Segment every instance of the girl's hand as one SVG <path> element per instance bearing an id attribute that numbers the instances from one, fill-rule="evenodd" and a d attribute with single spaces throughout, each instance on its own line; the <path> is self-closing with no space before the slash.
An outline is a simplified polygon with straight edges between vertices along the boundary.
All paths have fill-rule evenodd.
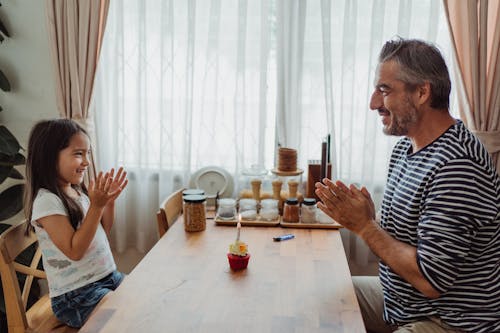
<path id="1" fill-rule="evenodd" d="M 114 178 L 114 169 L 111 169 L 111 171 L 104 174 L 100 171 L 95 181 L 90 181 L 88 193 L 89 193 L 89 198 L 91 203 L 97 207 L 103 208 L 109 203 L 114 201 L 125 187 L 129 181 L 126 178 L 126 172 L 123 171 L 123 168 L 120 168 L 118 174 Z"/>
<path id="2" fill-rule="evenodd" d="M 124 171 L 123 167 L 120 167 L 115 177 L 113 178 L 114 173 L 114 169 L 113 167 L 110 171 L 110 176 L 112 180 L 109 191 L 110 190 L 112 192 L 118 189 L 121 189 L 120 192 L 125 188 L 128 183 L 128 179 L 126 177 L 128 172 Z M 113 201 L 117 198 L 115 197 L 116 198 L 111 201 Z"/>

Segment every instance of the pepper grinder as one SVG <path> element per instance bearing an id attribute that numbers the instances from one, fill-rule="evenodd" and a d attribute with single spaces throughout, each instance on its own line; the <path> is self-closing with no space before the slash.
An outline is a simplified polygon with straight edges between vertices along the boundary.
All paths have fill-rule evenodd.
<path id="1" fill-rule="evenodd" d="M 298 182 L 296 181 L 290 180 L 289 182 L 288 180 L 289 198 L 296 198 L 298 199 L 297 193 L 298 189 Z"/>
<path id="2" fill-rule="evenodd" d="M 281 196 L 282 181 L 278 179 L 279 180 L 275 180 L 272 182 L 273 194 L 273 199 L 279 200 L 278 201 L 278 206 L 280 216 L 282 214 L 283 204 L 283 200 Z"/>
<path id="3" fill-rule="evenodd" d="M 261 185 L 262 181 L 259 179 L 253 179 L 251 182 L 253 196 L 253 200 L 254 198 L 258 203 L 260 200 L 260 193 Z"/>

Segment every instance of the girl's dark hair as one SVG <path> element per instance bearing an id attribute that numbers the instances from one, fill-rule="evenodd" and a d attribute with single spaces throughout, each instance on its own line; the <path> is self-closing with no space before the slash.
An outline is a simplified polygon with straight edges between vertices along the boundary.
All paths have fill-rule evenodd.
<path id="1" fill-rule="evenodd" d="M 26 172 L 27 184 L 25 194 L 25 215 L 27 219 L 27 233 L 31 230 L 31 223 L 33 203 L 36 196 L 41 188 L 45 189 L 55 194 L 61 199 L 68 214 L 71 225 L 75 230 L 83 218 L 83 212 L 81 207 L 77 202 L 62 191 L 58 185 L 58 159 L 60 151 L 68 147 L 71 139 L 76 133 L 83 133 L 87 135 L 86 131 L 74 121 L 67 119 L 43 120 L 34 125 L 31 131 L 28 144 L 26 168 Z M 83 183 L 78 185 L 71 185 L 75 190 L 87 194 L 87 190 Z"/>
<path id="2" fill-rule="evenodd" d="M 449 105 L 449 97 L 451 89 L 451 83 L 447 66 L 443 57 L 437 47 L 427 42 L 415 39 L 404 39 L 399 37 L 385 43 L 379 55 L 379 63 L 390 61 L 396 61 L 400 66 L 399 79 L 405 83 L 408 90 L 412 91 L 418 86 L 429 81 L 431 88 L 431 101 L 430 106 L 434 108 L 443 108 L 448 109 Z"/>

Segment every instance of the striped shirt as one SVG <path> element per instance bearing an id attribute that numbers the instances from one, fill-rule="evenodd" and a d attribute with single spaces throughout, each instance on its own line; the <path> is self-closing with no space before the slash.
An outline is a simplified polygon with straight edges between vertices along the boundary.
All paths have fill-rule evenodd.
<path id="1" fill-rule="evenodd" d="M 468 131 L 462 121 L 458 121 L 428 146 L 413 154 L 410 140 L 406 137 L 398 142 L 392 153 L 382 207 L 381 226 L 396 239 L 417 248 L 417 263 L 423 275 L 441 295 L 438 299 L 429 299 L 384 264 L 380 262 L 380 277 L 384 291 L 384 318 L 388 323 L 397 325 L 414 321 L 427 317 L 440 317 L 443 322 L 457 329 L 476 332 L 500 332 L 500 180 L 490 157 L 478 139 Z"/>

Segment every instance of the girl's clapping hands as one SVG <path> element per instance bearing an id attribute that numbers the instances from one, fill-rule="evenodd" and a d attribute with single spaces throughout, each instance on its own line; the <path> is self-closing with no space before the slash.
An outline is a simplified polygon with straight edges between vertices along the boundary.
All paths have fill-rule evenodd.
<path id="1" fill-rule="evenodd" d="M 113 202 L 117 198 L 128 183 L 128 179 L 126 177 L 127 173 L 120 167 L 115 177 L 114 172 L 113 167 L 108 173 L 107 171 L 104 175 L 102 171 L 100 171 L 95 181 L 91 180 L 89 186 L 88 192 L 91 203 L 99 207 L 105 207 L 109 203 Z"/>

